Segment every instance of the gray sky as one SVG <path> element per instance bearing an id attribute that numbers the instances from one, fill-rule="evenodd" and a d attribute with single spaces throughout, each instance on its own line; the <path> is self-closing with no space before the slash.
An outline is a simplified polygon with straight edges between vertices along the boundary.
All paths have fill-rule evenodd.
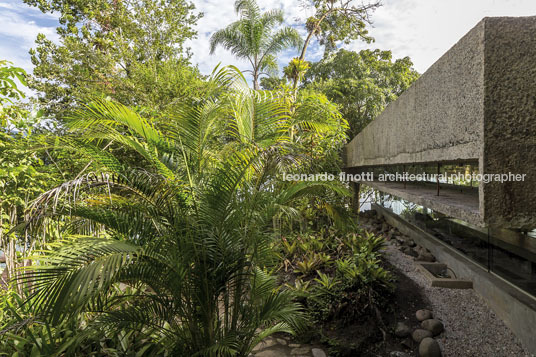
<path id="1" fill-rule="evenodd" d="M 355 42 L 343 47 L 355 50 L 366 48 L 392 49 L 395 58 L 409 56 L 413 61 L 417 70 L 422 73 L 479 21 L 485 16 L 529 16 L 536 15 L 536 0 L 383 0 L 383 6 L 373 14 L 372 19 L 374 23 L 370 32 L 377 42 L 370 44 Z M 58 40 L 55 31 L 58 19 L 52 14 L 42 14 L 38 10 L 28 7 L 20 0 L 0 0 L 0 58 L 9 60 L 31 72 L 32 66 L 28 52 L 39 32 L 43 33 L 53 40 Z M 193 52 L 193 62 L 197 64 L 203 73 L 210 73 L 216 64 L 234 64 L 243 69 L 247 69 L 246 62 L 239 62 L 228 52 L 220 48 L 214 56 L 209 55 L 208 40 L 212 33 L 237 19 L 233 9 L 234 0 L 194 0 L 198 11 L 204 12 L 205 16 L 198 23 L 199 37 L 189 43 Z M 285 12 L 288 25 L 295 26 L 304 21 L 310 13 L 301 7 L 299 0 L 257 0 L 263 9 L 282 8 Z M 297 55 L 296 51 L 287 51 L 281 55 L 279 60 L 281 67 L 287 63 L 289 59 Z M 309 60 L 317 59 L 322 52 L 314 45 L 307 55 Z"/>

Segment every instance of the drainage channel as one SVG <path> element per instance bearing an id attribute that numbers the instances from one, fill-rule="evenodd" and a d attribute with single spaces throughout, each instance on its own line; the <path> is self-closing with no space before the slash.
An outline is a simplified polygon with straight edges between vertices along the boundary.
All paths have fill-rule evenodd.
<path id="1" fill-rule="evenodd" d="M 380 205 L 409 223 L 416 226 L 457 250 L 490 272 L 492 272 L 531 295 L 536 297 L 536 231 L 522 233 L 510 230 L 502 230 L 477 227 L 466 222 L 452 218 L 438 212 L 392 195 L 373 190 L 362 196 L 362 208 L 369 208 L 373 204 Z"/>

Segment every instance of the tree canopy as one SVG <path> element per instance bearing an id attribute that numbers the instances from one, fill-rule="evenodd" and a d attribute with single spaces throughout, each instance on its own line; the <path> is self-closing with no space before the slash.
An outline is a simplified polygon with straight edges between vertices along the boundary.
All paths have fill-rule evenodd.
<path id="1" fill-rule="evenodd" d="M 96 96 L 110 97 L 126 105 L 151 107 L 155 111 L 164 109 L 171 103 L 192 95 L 196 87 L 200 85 L 198 70 L 189 64 L 189 52 L 185 45 L 185 41 L 195 36 L 194 26 L 201 15 L 194 13 L 194 5 L 186 0 L 124 0 L 120 1 L 104 0 L 77 1 L 73 0 L 24 0 L 27 4 L 37 7 L 45 12 L 59 12 L 61 26 L 56 30 L 60 36 L 60 43 L 56 44 L 41 34 L 36 39 L 36 48 L 30 51 L 35 70 L 28 84 L 39 93 L 40 102 L 47 110 L 48 114 L 60 116 L 88 98 Z"/>
<path id="2" fill-rule="evenodd" d="M 387 104 L 395 99 L 413 83 L 420 76 L 413 68 L 413 64 L 409 57 L 393 60 L 391 51 L 371 50 L 364 50 L 357 52 L 341 49 L 335 54 L 329 56 L 313 64 L 305 75 L 303 86 L 309 88 L 317 90 L 323 93 L 331 100 L 339 105 L 343 117 L 348 121 L 350 128 L 348 133 L 350 137 L 355 136 L 381 112 Z"/>
<path id="3" fill-rule="evenodd" d="M 337 49 L 337 43 L 340 42 L 348 43 L 353 40 L 362 39 L 369 43 L 374 40 L 368 35 L 367 24 L 370 24 L 370 12 L 373 11 L 381 5 L 381 1 L 376 1 L 368 3 L 358 3 L 354 0 L 308 0 L 303 3 L 315 11 L 314 15 L 308 18 L 305 25 L 308 33 L 303 46 L 298 61 L 306 61 L 306 52 L 311 41 L 315 36 L 319 41 L 320 45 L 324 47 L 324 56 Z M 293 79 L 293 88 L 296 89 L 299 79 L 296 75 Z"/>

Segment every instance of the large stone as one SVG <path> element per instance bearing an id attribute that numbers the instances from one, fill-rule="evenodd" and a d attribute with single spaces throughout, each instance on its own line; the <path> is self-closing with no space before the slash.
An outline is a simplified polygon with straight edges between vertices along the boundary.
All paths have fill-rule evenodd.
<path id="1" fill-rule="evenodd" d="M 422 340 L 419 346 L 419 356 L 422 357 L 440 357 L 442 356 L 440 347 L 438 342 L 432 338 L 428 337 Z"/>
<path id="2" fill-rule="evenodd" d="M 269 348 L 273 346 L 277 345 L 277 341 L 270 337 L 268 337 L 255 346 L 253 349 L 254 352 L 257 351 Z"/>
<path id="3" fill-rule="evenodd" d="M 432 332 L 433 336 L 437 336 L 438 335 L 442 332 L 444 331 L 444 326 L 442 322 L 436 319 L 430 319 L 422 321 L 421 326 L 422 328 L 431 332 Z"/>
<path id="4" fill-rule="evenodd" d="M 433 336 L 431 331 L 426 330 L 422 329 L 417 329 L 412 333 L 412 337 L 415 342 L 420 343 L 424 338 L 431 337 Z"/>
<path id="5" fill-rule="evenodd" d="M 409 254 L 407 254 L 415 258 L 418 257 L 419 254 L 412 248 L 410 248 Z"/>
<path id="6" fill-rule="evenodd" d="M 406 242 L 406 245 L 413 248 L 414 246 L 415 248 L 416 244 L 412 239 L 408 239 Z"/>
<path id="7" fill-rule="evenodd" d="M 313 357 L 327 357 L 326 353 L 321 349 L 317 348 L 312 348 L 311 352 L 312 352 Z"/>
<path id="8" fill-rule="evenodd" d="M 286 346 L 288 343 L 288 341 L 286 339 L 282 338 L 275 338 L 275 340 L 278 344 Z"/>
<path id="9" fill-rule="evenodd" d="M 418 261 L 430 262 L 434 262 L 435 261 L 435 257 L 430 253 L 426 252 L 419 253 L 416 259 Z"/>
<path id="10" fill-rule="evenodd" d="M 394 332 L 397 337 L 402 338 L 409 336 L 411 334 L 411 330 L 409 326 L 406 323 L 402 322 L 398 322 L 397 324 Z"/>
<path id="11" fill-rule="evenodd" d="M 418 321 L 422 321 L 426 320 L 434 318 L 433 317 L 433 315 L 431 311 L 426 309 L 421 309 L 416 312 L 416 317 Z"/>

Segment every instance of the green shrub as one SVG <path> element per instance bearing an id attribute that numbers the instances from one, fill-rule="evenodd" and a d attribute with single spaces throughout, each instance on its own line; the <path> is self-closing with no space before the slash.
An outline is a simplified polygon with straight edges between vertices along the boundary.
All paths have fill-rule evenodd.
<path id="1" fill-rule="evenodd" d="M 343 325 L 350 323 L 365 315 L 375 316 L 376 309 L 385 306 L 393 289 L 392 278 L 390 274 L 381 264 L 381 249 L 385 243 L 383 237 L 370 234 L 366 232 L 350 233 L 345 233 L 333 228 L 320 230 L 318 234 L 309 233 L 305 234 L 292 234 L 282 238 L 279 249 L 285 263 L 280 265 L 279 270 L 283 277 L 305 307 L 307 312 L 315 322 L 320 324 L 330 321 L 336 321 Z M 289 247 L 293 247 L 290 255 Z"/>

